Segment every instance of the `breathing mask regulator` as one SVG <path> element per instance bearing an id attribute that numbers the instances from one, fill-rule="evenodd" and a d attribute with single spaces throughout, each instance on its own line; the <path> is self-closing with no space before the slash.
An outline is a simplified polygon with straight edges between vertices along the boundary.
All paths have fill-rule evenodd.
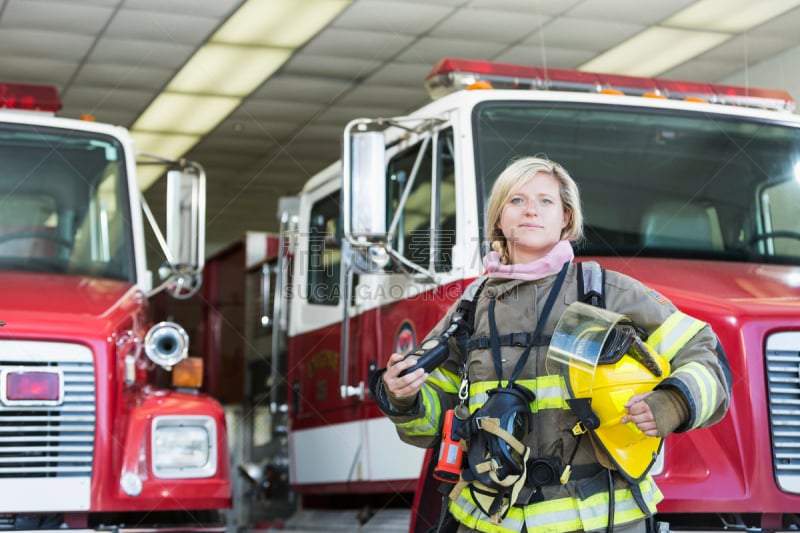
<path id="1" fill-rule="evenodd" d="M 632 483 L 642 481 L 654 462 L 662 444 L 663 438 L 646 436 L 634 423 L 621 424 L 620 420 L 626 413 L 625 405 L 632 396 L 650 391 L 670 374 L 669 362 L 642 341 L 639 332 L 628 317 L 597 307 L 577 302 L 569 305 L 555 328 L 547 354 L 546 365 L 549 374 L 563 377 L 569 396 L 567 403 L 579 419 L 583 429 L 591 435 L 598 461 L 605 466 L 614 468 Z"/>

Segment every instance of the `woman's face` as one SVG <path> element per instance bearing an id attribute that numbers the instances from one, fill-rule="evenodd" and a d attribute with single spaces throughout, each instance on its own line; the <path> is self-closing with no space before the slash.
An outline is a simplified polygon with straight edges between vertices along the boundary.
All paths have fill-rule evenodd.
<path id="1" fill-rule="evenodd" d="M 498 225 L 506 239 L 511 263 L 524 264 L 540 258 L 547 254 L 561 238 L 562 230 L 567 226 L 569 218 L 562 204 L 558 181 L 552 176 L 541 172 L 536 174 L 510 195 L 503 207 Z"/>

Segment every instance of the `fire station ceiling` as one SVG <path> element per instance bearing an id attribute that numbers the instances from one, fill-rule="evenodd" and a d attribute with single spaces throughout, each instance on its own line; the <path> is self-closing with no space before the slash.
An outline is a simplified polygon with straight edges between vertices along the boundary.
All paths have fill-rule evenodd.
<path id="1" fill-rule="evenodd" d="M 342 128 L 353 117 L 405 114 L 428 101 L 422 82 L 432 67 L 443 56 L 712 82 L 721 82 L 784 89 L 800 97 L 800 0 L 552 0 L 209 0 L 0 0 L 0 80 L 55 84 L 63 97 L 62 116 L 77 117 L 85 114 L 140 131 L 137 142 L 149 141 L 147 151 L 174 148 L 168 138 L 149 134 L 148 119 L 166 118 L 175 133 L 217 113 L 209 132 L 183 138 L 183 153 L 204 165 L 208 176 L 208 250 L 209 254 L 240 238 L 245 231 L 275 231 L 278 197 L 297 193 L 310 177 L 339 157 Z M 207 105 L 149 107 L 163 91 L 196 84 L 198 94 L 215 93 L 233 79 L 250 76 L 250 89 L 229 89 L 223 110 Z M 199 57 L 213 55 L 205 45 L 214 44 L 217 52 L 236 41 L 254 53 L 248 58 L 229 60 L 221 78 L 215 78 Z M 163 179 L 151 186 L 146 195 L 157 217 L 163 210 Z M 619 63 L 602 62 L 627 41 L 635 43 Z M 183 66 L 200 68 L 200 81 L 191 81 Z M 242 30 L 225 23 L 236 18 L 246 23 Z M 257 40 L 253 44 L 242 41 L 246 33 Z M 253 55 L 264 47 L 271 56 Z M 661 40 L 650 52 L 646 43 Z"/>

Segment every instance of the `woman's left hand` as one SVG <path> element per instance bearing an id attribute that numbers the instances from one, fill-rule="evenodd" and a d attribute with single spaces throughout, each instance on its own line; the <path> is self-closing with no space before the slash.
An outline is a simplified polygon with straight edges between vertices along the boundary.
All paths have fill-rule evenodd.
<path id="1" fill-rule="evenodd" d="M 645 435 L 654 437 L 658 435 L 657 425 L 653 414 L 649 406 L 643 399 L 649 396 L 653 391 L 645 393 L 633 395 L 630 399 L 624 406 L 627 413 L 621 420 L 622 424 L 631 422 L 635 424 Z"/>

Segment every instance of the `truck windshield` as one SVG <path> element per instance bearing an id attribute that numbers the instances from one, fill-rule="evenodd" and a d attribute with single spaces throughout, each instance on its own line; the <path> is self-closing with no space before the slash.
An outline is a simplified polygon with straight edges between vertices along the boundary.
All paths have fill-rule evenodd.
<path id="1" fill-rule="evenodd" d="M 520 156 L 541 155 L 563 164 L 580 186 L 586 228 L 584 240 L 577 248 L 581 255 L 610 255 L 700 258 L 761 263 L 800 264 L 800 153 L 800 130 L 798 126 L 729 116 L 647 109 L 569 104 L 534 104 L 518 102 L 491 102 L 476 108 L 477 166 L 485 204 L 493 182 L 509 161 Z"/>
<path id="2" fill-rule="evenodd" d="M 82 275 L 126 280 L 132 277 L 131 230 L 122 149 L 113 138 L 45 128 L 14 125 L 0 125 L 0 270 L 9 270 Z"/>

